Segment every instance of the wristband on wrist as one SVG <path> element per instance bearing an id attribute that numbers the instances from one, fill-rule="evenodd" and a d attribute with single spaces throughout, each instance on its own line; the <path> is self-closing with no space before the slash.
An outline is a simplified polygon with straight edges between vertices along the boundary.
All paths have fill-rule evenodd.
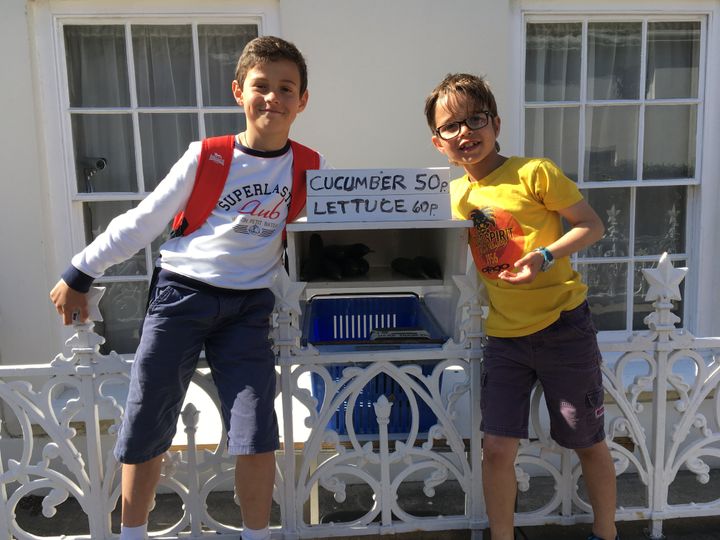
<path id="1" fill-rule="evenodd" d="M 552 253 L 546 247 L 540 247 L 532 251 L 540 252 L 543 256 L 543 262 L 540 269 L 543 272 L 547 271 L 554 263 L 554 257 Z"/>

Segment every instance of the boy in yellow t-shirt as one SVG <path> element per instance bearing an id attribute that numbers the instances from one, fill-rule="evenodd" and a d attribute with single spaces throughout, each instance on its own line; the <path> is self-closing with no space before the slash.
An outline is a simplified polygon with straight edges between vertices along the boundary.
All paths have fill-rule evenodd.
<path id="1" fill-rule="evenodd" d="M 563 447 L 574 449 L 579 457 L 594 514 L 593 530 L 587 540 L 617 540 L 615 523 L 616 493 L 615 471 L 605 439 L 601 358 L 586 298 L 587 287 L 570 264 L 569 255 L 601 239 L 604 225 L 571 181 L 548 159 L 501 156 L 497 139 L 501 125 L 494 96 L 484 79 L 468 74 L 450 74 L 437 86 L 426 100 L 425 111 L 435 147 L 452 162 L 464 168 L 466 175 L 451 182 L 452 209 L 456 217 L 474 221 L 468 237 L 473 259 L 487 289 L 490 302 L 482 376 L 483 488 L 493 540 L 512 540 L 516 485 L 514 465 L 520 439 L 527 438 L 530 394 L 537 379 L 542 383 L 551 422 L 551 437 Z M 562 217 L 571 225 L 569 231 L 563 232 Z"/>

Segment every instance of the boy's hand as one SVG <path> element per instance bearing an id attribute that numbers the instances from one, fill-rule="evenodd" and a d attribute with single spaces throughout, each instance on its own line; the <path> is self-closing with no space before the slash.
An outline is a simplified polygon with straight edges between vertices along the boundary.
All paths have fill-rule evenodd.
<path id="1" fill-rule="evenodd" d="M 531 283 L 535 278 L 543 264 L 544 260 L 542 253 L 535 251 L 531 251 L 513 264 L 517 272 L 513 272 L 508 270 L 503 270 L 498 274 L 498 278 L 506 282 L 514 284 L 522 284 Z"/>
<path id="2" fill-rule="evenodd" d="M 62 316 L 64 325 L 69 325 L 75 322 L 85 322 L 89 317 L 87 294 L 75 290 L 68 286 L 65 281 L 61 279 L 53 288 L 50 292 L 50 297 L 58 313 Z"/>

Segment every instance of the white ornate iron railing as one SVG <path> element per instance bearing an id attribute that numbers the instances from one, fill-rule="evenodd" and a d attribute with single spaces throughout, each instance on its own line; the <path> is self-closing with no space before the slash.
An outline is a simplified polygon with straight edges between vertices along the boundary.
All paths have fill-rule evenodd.
<path id="1" fill-rule="evenodd" d="M 476 539 L 487 525 L 481 488 L 479 413 L 479 380 L 482 306 L 476 276 L 456 276 L 463 322 L 457 336 L 438 349 L 319 353 L 313 346 L 301 347 L 299 326 L 301 286 L 282 275 L 274 287 L 277 297 L 275 337 L 278 356 L 283 448 L 278 454 L 275 499 L 280 509 L 280 526 L 273 529 L 273 538 L 313 538 L 366 535 L 417 530 L 471 529 Z M 664 255 L 655 269 L 643 271 L 651 285 L 646 298 L 655 308 L 646 319 L 649 330 L 622 342 L 602 343 L 607 402 L 608 438 L 618 475 L 636 478 L 643 503 L 617 507 L 617 520 L 648 520 L 650 537 L 661 538 L 663 520 L 685 516 L 720 515 L 720 498 L 680 503 L 669 500 L 670 489 L 679 472 L 696 475 L 699 484 L 711 481 L 711 469 L 720 465 L 720 338 L 698 338 L 674 326 L 680 321 L 671 311 L 686 269 L 674 268 Z M 67 343 L 72 355 L 60 355 L 48 365 L 0 367 L 0 397 L 3 413 L 0 446 L 0 540 L 44 538 L 18 523 L 16 515 L 24 496 L 42 496 L 42 519 L 52 517 L 58 506 L 71 496 L 87 517 L 89 532 L 76 538 L 113 539 L 110 516 L 119 499 L 119 468 L 111 453 L 115 429 L 124 409 L 112 389 L 127 384 L 131 364 L 116 354 L 99 354 L 102 338 L 93 332 L 93 323 L 77 324 L 76 333 Z M 182 499 L 180 517 L 164 530 L 151 533 L 162 538 L 238 538 L 238 529 L 212 513 L 208 498 L 213 491 L 231 489 L 234 460 L 223 453 L 224 439 L 213 450 L 201 450 L 195 442 L 200 413 L 191 403 L 183 410 L 182 421 L 187 437 L 187 449 L 166 453 L 161 486 Z M 531 412 L 532 438 L 522 443 L 517 463 L 517 476 L 521 492 L 541 482 L 553 484 L 539 508 L 517 510 L 518 525 L 567 524 L 591 521 L 590 508 L 581 490 L 580 470 L 571 452 L 559 448 L 550 438 L 541 405 L 542 388 L 534 389 Z M 465 502 L 455 515 L 422 516 L 403 507 L 402 486 L 411 481 L 420 485 L 425 496 L 432 499 L 437 487 L 449 484 L 462 493 Z M 318 490 L 329 492 L 339 504 L 359 485 L 371 494 L 372 505 L 349 517 L 339 514 L 320 523 L 317 506 Z M 406 407 L 410 420 L 403 433 L 391 433 L 393 407 Z M 199 369 L 194 380 L 218 406 L 209 376 Z M 360 426 L 352 411 L 373 405 L 372 425 Z M 367 386 L 381 379 L 392 386 L 367 399 Z M 59 393 L 74 396 L 58 408 L 55 397 Z M 306 434 L 299 437 L 297 426 L 304 423 Z M 314 393 L 306 388 L 310 372 Z M 363 435 L 370 426 L 377 434 Z"/>

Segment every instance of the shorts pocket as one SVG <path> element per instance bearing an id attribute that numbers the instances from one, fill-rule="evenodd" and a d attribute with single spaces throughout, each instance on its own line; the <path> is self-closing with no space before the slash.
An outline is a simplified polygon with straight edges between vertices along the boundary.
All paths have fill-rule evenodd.
<path id="1" fill-rule="evenodd" d="M 586 402 L 589 407 L 596 407 L 602 405 L 604 401 L 604 388 L 600 387 L 602 388 L 596 389 L 591 391 L 586 394 Z"/>
<path id="2" fill-rule="evenodd" d="M 163 306 L 173 304 L 183 299 L 184 296 L 181 291 L 176 290 L 174 286 L 169 285 L 160 288 L 155 291 L 154 297 L 150 303 L 148 309 L 148 315 L 157 315 L 161 313 Z"/>
<path id="3" fill-rule="evenodd" d="M 565 327 L 569 329 L 575 334 L 581 337 L 594 337 L 598 331 L 595 326 L 592 317 L 588 304 L 585 302 L 573 310 L 560 312 L 560 320 Z"/>
<path id="4" fill-rule="evenodd" d="M 590 419 L 590 422 L 599 420 L 604 417 L 604 388 L 601 388 L 593 390 L 587 393 L 585 401 L 588 408 L 588 415 Z"/>

